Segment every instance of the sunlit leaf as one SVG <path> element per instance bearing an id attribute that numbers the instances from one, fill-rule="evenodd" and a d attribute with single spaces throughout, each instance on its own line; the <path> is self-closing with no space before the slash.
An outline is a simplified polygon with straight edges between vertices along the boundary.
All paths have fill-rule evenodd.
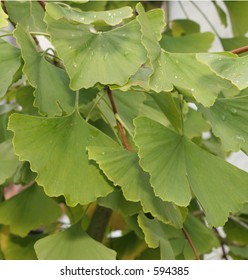
<path id="1" fill-rule="evenodd" d="M 219 98 L 212 107 L 208 108 L 199 107 L 204 116 L 211 124 L 213 131 L 216 136 L 220 137 L 223 144 L 225 150 L 237 151 L 242 148 L 248 155 L 248 124 L 246 120 L 248 120 L 248 114 L 247 110 L 248 102 L 248 94 L 244 92 L 245 93 L 241 95 L 236 97 L 228 98 Z"/>
<path id="2" fill-rule="evenodd" d="M 45 32 L 46 28 L 46 24 L 43 20 L 44 15 L 44 11 L 40 4 L 36 1 L 7 1 L 5 4 L 9 17 L 11 21 L 22 26 L 25 30 L 29 29 L 27 30 L 34 32 Z"/>
<path id="3" fill-rule="evenodd" d="M 46 114 L 50 116 L 60 115 L 62 114 L 62 110 L 70 114 L 74 109 L 75 101 L 75 95 L 69 88 L 69 79 L 64 70 L 58 67 L 47 61 L 45 54 L 37 51 L 35 44 L 31 36 L 19 25 L 14 32 L 14 35 L 17 40 L 18 44 L 21 46 L 21 50 L 24 61 L 25 62 L 23 70 L 30 82 L 32 86 L 36 88 L 34 94 L 36 98 L 35 100 L 35 104 L 39 109 L 41 113 Z"/>
<path id="4" fill-rule="evenodd" d="M 4 12 L 1 6 L 0 7 L 0 28 L 2 28 L 8 26 L 8 22 L 7 18 L 8 20 L 8 15 Z"/>
<path id="5" fill-rule="evenodd" d="M 208 222 L 210 226 L 219 226 L 225 223 L 230 212 L 238 211 L 247 200 L 248 196 L 247 182 L 248 178 L 248 174 L 217 157 L 203 150 L 187 139 L 183 136 L 178 134 L 158 123 L 147 118 L 142 117 L 135 119 L 136 132 L 135 141 L 139 148 L 140 163 L 144 170 L 150 173 L 151 178 L 150 180 L 156 195 L 166 201 L 171 201 L 182 206 L 187 206 L 191 199 L 193 193 L 196 197 L 204 210 Z M 214 177 L 209 175 L 214 173 Z"/>
<path id="6" fill-rule="evenodd" d="M 46 11 L 49 15 L 50 16 L 57 20 L 64 17 L 65 18 L 71 21 L 75 21 L 80 23 L 89 24 L 99 21 L 102 21 L 109 25 L 116 26 L 114 25 L 120 24 L 123 20 L 124 19 L 129 18 L 133 16 L 133 10 L 129 7 L 125 7 L 117 9 L 106 11 L 81 11 L 68 7 L 61 6 L 58 4 L 52 3 L 48 3 L 46 6 Z"/>
<path id="7" fill-rule="evenodd" d="M 20 57 L 20 51 L 16 48 L 10 44 L 0 38 L 0 97 L 4 96 L 9 86 L 11 85 L 14 75 L 17 71 L 21 65 L 19 57 Z"/>
<path id="8" fill-rule="evenodd" d="M 105 32 L 92 32 L 89 27 L 83 24 L 74 24 L 65 19 L 55 20 L 47 15 L 46 20 L 48 24 L 48 30 L 51 35 L 52 42 L 64 63 L 71 80 L 70 87 L 75 90 L 82 88 L 88 88 L 94 86 L 96 83 L 124 85 L 132 75 L 134 75 L 142 64 L 146 62 L 146 52 L 140 41 L 141 39 L 141 34 L 139 30 L 139 25 L 136 20 L 115 29 Z M 62 27 L 63 32 L 60 32 Z"/>
<path id="9" fill-rule="evenodd" d="M 231 82 L 241 90 L 247 88 L 248 86 L 248 56 L 240 57 L 227 53 L 229 54 L 198 54 L 196 55 L 197 59 L 203 63 L 204 63 L 210 67 L 210 69 L 214 72 L 219 76 L 224 79 L 230 80 Z"/>
<path id="10" fill-rule="evenodd" d="M 64 195 L 68 205 L 74 206 L 78 203 L 85 204 L 96 200 L 97 197 L 105 196 L 113 190 L 95 165 L 88 161 L 88 157 L 85 148 L 90 138 L 96 136 L 101 136 L 100 132 L 86 123 L 76 112 L 71 115 L 57 118 L 46 118 L 14 114 L 10 117 L 9 128 L 15 133 L 14 140 L 15 152 L 19 155 L 20 159 L 29 161 L 32 170 L 38 173 L 37 181 L 39 185 L 43 186 L 46 193 L 50 196 L 57 196 Z"/>
<path id="11" fill-rule="evenodd" d="M 93 239 L 86 233 L 82 230 L 80 223 L 78 223 L 63 231 L 49 236 L 41 239 L 37 241 L 34 247 L 39 260 L 114 260 L 116 257 L 116 252 L 106 247 L 102 244 L 98 242 Z"/>
<path id="12" fill-rule="evenodd" d="M 155 196 L 149 182 L 149 176 L 139 167 L 138 158 L 136 153 L 127 151 L 116 145 L 115 146 L 111 139 L 108 144 L 91 146 L 87 148 L 89 152 L 89 158 L 95 160 L 108 178 L 116 185 L 122 187 L 123 193 L 126 199 L 131 201 L 138 202 L 140 201 L 143 208 L 144 212 L 149 212 L 163 222 L 171 224 L 177 227 L 181 226 L 184 220 L 187 211 L 185 209 L 176 207 L 173 203 L 163 202 L 160 198 Z"/>
<path id="13" fill-rule="evenodd" d="M 187 19 L 175 19 L 177 20 L 173 20 L 171 25 L 171 29 L 173 37 L 178 37 L 191 34 L 198 33 L 200 32 L 200 26 L 197 22 Z"/>
<path id="14" fill-rule="evenodd" d="M 19 161 L 17 157 L 14 153 L 12 144 L 11 140 L 6 140 L 0 144 L 0 184 L 4 183 L 6 179 L 10 178 L 13 175 L 17 168 L 19 163 Z"/>
<path id="15" fill-rule="evenodd" d="M 24 237 L 30 231 L 36 229 L 41 226 L 47 225 L 59 218 L 61 211 L 59 205 L 52 199 L 46 196 L 41 188 L 37 186 L 31 186 L 18 194 L 14 196 L 10 199 L 0 203 L 0 223 L 6 225 L 10 225 L 10 231 L 13 233 Z"/>

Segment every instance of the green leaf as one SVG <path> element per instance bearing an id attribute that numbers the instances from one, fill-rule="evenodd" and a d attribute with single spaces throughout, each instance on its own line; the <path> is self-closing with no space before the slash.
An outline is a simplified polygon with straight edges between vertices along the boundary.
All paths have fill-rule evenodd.
<path id="1" fill-rule="evenodd" d="M 180 230 L 173 229 L 173 228 L 158 221 L 156 219 L 150 220 L 147 218 L 142 214 L 141 213 L 138 217 L 138 222 L 144 233 L 146 242 L 150 248 L 156 248 L 160 246 L 160 250 L 161 258 L 162 259 L 172 260 L 175 259 L 175 255 L 169 241 L 169 238 L 174 238 L 179 237 L 181 233 Z"/>
<path id="2" fill-rule="evenodd" d="M 10 199 L 0 203 L 0 223 L 6 225 L 10 225 L 10 231 L 15 234 L 19 235 L 23 237 L 28 234 L 29 231 L 34 230 L 42 226 L 47 225 L 55 221 L 60 217 L 61 211 L 59 206 L 53 199 L 46 196 L 41 188 L 35 185 L 26 189 L 18 194 L 14 196 Z"/>
<path id="3" fill-rule="evenodd" d="M 181 227 L 187 213 L 186 209 L 177 207 L 172 203 L 164 202 L 159 198 L 155 196 L 149 182 L 149 177 L 139 166 L 137 154 L 123 149 L 117 145 L 111 140 L 101 145 L 99 144 L 94 146 L 94 142 L 90 142 L 92 146 L 88 146 L 89 156 L 90 159 L 94 159 L 107 177 L 117 186 L 121 186 L 124 195 L 127 200 L 138 202 L 140 201 L 143 208 L 144 212 L 150 212 L 152 215 L 165 223 L 171 224 L 177 227 Z"/>
<path id="4" fill-rule="evenodd" d="M 14 76 L 15 74 L 18 70 L 21 65 L 19 57 L 20 57 L 20 51 L 12 45 L 6 42 L 0 38 L 0 98 L 3 97 L 7 90 L 11 84 Z"/>
<path id="5" fill-rule="evenodd" d="M 21 26 L 17 26 L 16 30 L 14 31 L 14 35 L 17 40 L 18 44 L 21 46 L 21 50 L 24 61 L 25 62 L 23 70 L 27 77 L 31 85 L 36 88 L 34 93 L 35 97 L 35 106 L 37 106 L 42 114 L 46 114 L 49 116 L 61 115 L 63 111 L 70 113 L 74 110 L 75 100 L 75 95 L 69 88 L 69 79 L 66 74 L 65 71 L 58 67 L 47 61 L 45 53 L 39 53 L 36 48 L 35 44 L 32 38 Z"/>
<path id="6" fill-rule="evenodd" d="M 80 223 L 78 223 L 63 231 L 49 236 L 41 239 L 37 241 L 34 247 L 39 260 L 114 260 L 116 256 L 116 252 L 106 247 L 102 244 L 96 241 L 89 236 L 82 229 Z"/>
<path id="7" fill-rule="evenodd" d="M 7 18 L 8 20 L 8 15 L 3 11 L 2 6 L 0 6 L 0 28 L 2 28 L 8 26 L 8 22 Z"/>
<path id="8" fill-rule="evenodd" d="M 36 254 L 34 250 L 34 246 L 35 242 L 43 236 L 42 234 L 30 235 L 23 238 L 11 234 L 6 236 L 6 234 L 4 233 L 0 234 L 1 244 L 1 248 L 4 254 L 5 259 L 8 260 L 37 260 L 37 258 Z"/>
<path id="9" fill-rule="evenodd" d="M 49 118 L 29 116 L 14 114 L 10 117 L 9 128 L 15 133 L 14 140 L 15 152 L 19 155 L 21 160 L 26 160 L 30 162 L 32 171 L 38 172 L 38 176 L 36 180 L 38 184 L 44 187 L 46 193 L 50 196 L 57 196 L 64 195 L 68 205 L 74 206 L 78 203 L 85 204 L 95 201 L 97 197 L 105 196 L 113 190 L 95 165 L 90 163 L 85 149 L 86 145 L 91 137 L 100 137 L 100 141 L 104 138 L 99 131 L 85 122 L 77 112 L 69 116 L 54 118 Z"/>
<path id="10" fill-rule="evenodd" d="M 19 164 L 19 160 L 18 159 L 15 155 L 13 149 L 12 143 L 11 140 L 7 140 L 1 143 L 0 144 L 0 185 L 5 182 L 5 180 L 9 178 L 13 175 L 17 168 Z"/>
<path id="11" fill-rule="evenodd" d="M 46 25 L 44 21 L 43 20 L 44 14 L 45 14 L 43 9 L 40 4 L 36 1 L 7 1 L 5 4 L 10 20 L 15 23 L 21 25 L 26 31 L 27 29 L 31 32 L 45 32 L 46 30 Z"/>
<path id="12" fill-rule="evenodd" d="M 161 45 L 166 51 L 174 53 L 190 53 L 203 52 L 207 52 L 211 47 L 214 40 L 214 34 L 210 32 L 206 32 L 202 33 L 195 33 L 187 35 L 180 37 L 172 37 L 164 34 L 160 43 Z"/>
<path id="13" fill-rule="evenodd" d="M 177 19 L 172 21 L 171 29 L 173 37 L 178 37 L 191 34 L 198 33 L 200 32 L 200 26 L 198 23 L 188 19 Z"/>
<path id="14" fill-rule="evenodd" d="M 131 76 L 135 74 L 142 64 L 146 62 L 146 53 L 144 48 L 141 43 L 141 35 L 138 22 L 135 20 L 118 28 L 105 32 L 92 32 L 87 25 L 81 24 L 74 24 L 65 19 L 54 20 L 54 19 L 46 15 L 46 21 L 48 24 L 48 30 L 51 35 L 52 42 L 63 61 L 71 80 L 70 87 L 75 90 L 82 88 L 88 88 L 94 86 L 97 82 L 106 85 L 113 84 L 124 85 Z M 63 32 L 60 31 L 62 27 Z"/>
<path id="15" fill-rule="evenodd" d="M 247 261 L 248 257 L 248 246 L 240 247 L 234 246 L 230 246 L 230 254 L 233 255 L 240 257 L 241 257 L 242 260 L 246 259 Z"/>
<path id="16" fill-rule="evenodd" d="M 224 232 L 225 230 L 227 240 L 229 240 L 238 245 L 243 246 L 247 244 L 248 244 L 248 239 L 247 230 L 248 229 L 241 225 L 244 223 L 244 225 L 248 226 L 246 222 L 246 225 L 241 219 L 243 218 L 239 218 L 237 217 L 235 220 L 232 219 L 230 218 L 224 227 Z M 237 219 L 239 222 L 239 219 L 241 220 L 241 224 L 236 221 L 235 221 Z"/>
<path id="17" fill-rule="evenodd" d="M 135 125 L 136 129 L 135 136 L 135 141 L 139 149 L 140 164 L 145 171 L 149 172 L 151 178 L 150 180 L 156 195 L 165 201 L 171 201 L 181 206 L 187 206 L 191 199 L 193 193 L 196 197 L 204 210 L 208 222 L 210 226 L 218 226 L 223 225 L 226 221 L 229 213 L 238 211 L 247 200 L 248 196 L 248 191 L 246 184 L 248 178 L 248 174 L 217 157 L 203 150 L 187 139 L 183 136 L 176 133 L 156 122 L 144 117 L 140 117 L 135 120 Z M 209 176 L 209 174 L 214 174 L 214 176 Z"/>
<path id="18" fill-rule="evenodd" d="M 48 3 L 46 6 L 46 11 L 49 15 L 50 16 L 57 20 L 61 18 L 65 18 L 70 21 L 74 21 L 79 23 L 90 24 L 99 21 L 104 22 L 109 25 L 114 26 L 120 24 L 125 19 L 129 18 L 133 16 L 133 10 L 129 7 L 124 7 L 117 9 L 106 11 L 81 11 L 74 9 L 70 7 L 64 7 L 54 3 Z"/>
<path id="19" fill-rule="evenodd" d="M 248 16 L 247 18 L 248 11 L 248 7 L 246 1 L 224 1 L 225 4 L 228 10 L 232 26 L 232 28 L 234 36 L 241 36 L 245 35 L 246 32 L 248 32 Z"/>
<path id="20" fill-rule="evenodd" d="M 220 137 L 223 144 L 225 150 L 237 151 L 243 149 L 248 155 L 248 125 L 246 121 L 248 118 L 247 108 L 248 104 L 248 93 L 247 91 L 242 94 L 238 96 L 230 98 L 221 98 L 217 99 L 214 105 L 209 108 L 199 107 L 204 116 L 211 124 L 213 131 L 216 136 Z"/>
<path id="21" fill-rule="evenodd" d="M 34 95 L 33 94 L 35 90 L 33 87 L 29 86 L 25 86 L 18 88 L 15 92 L 16 96 L 16 100 L 17 102 L 22 108 L 21 112 L 24 114 L 35 115 L 39 115 L 38 110 L 38 108 L 34 107 L 35 99 Z"/>
<path id="22" fill-rule="evenodd" d="M 209 66 L 210 69 L 219 76 L 224 79 L 226 79 L 230 81 L 237 87 L 241 90 L 244 89 L 248 87 L 248 82 L 247 78 L 248 74 L 248 56 L 240 57 L 228 53 L 226 54 L 197 54 L 196 56 L 199 61 Z"/>
<path id="23" fill-rule="evenodd" d="M 243 46 L 248 45 L 248 38 L 243 36 L 244 37 L 240 36 L 242 37 L 225 38 L 221 38 L 221 42 L 223 47 L 225 51 L 230 51 L 239 48 Z M 247 53 L 242 54 L 244 55 Z"/>
<path id="24" fill-rule="evenodd" d="M 217 4 L 217 1 L 212 1 L 213 4 L 217 12 L 222 24 L 226 27 L 227 27 L 227 16 L 223 9 Z"/>

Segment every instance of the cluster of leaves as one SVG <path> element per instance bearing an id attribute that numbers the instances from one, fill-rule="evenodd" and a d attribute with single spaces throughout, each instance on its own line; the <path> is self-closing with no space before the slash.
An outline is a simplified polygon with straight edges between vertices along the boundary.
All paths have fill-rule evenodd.
<path id="1" fill-rule="evenodd" d="M 14 25 L 13 37 L 17 44 L 12 44 L 0 37 L 0 185 L 0 259 L 195 259 L 191 244 L 200 256 L 225 243 L 229 245 L 231 256 L 237 258 L 247 258 L 248 174 L 225 161 L 226 156 L 232 151 L 241 150 L 248 154 L 248 115 L 247 111 L 248 95 L 248 57 L 225 52 L 219 53 L 207 53 L 214 39 L 213 33 L 201 33 L 198 24 L 189 20 L 176 20 L 166 27 L 163 10 L 159 8 L 150 9 L 154 3 L 146 1 L 147 13 L 141 3 L 73 1 L 69 3 L 19 2 L 6 1 L 0 9 L 0 27 L 2 31 L 9 21 Z M 241 2 L 227 2 L 226 6 L 230 15 L 235 38 L 220 40 L 227 51 L 233 44 L 247 41 L 247 7 Z M 108 226 L 95 223 L 94 214 L 100 206 L 104 215 L 106 209 L 111 209 L 111 217 L 104 221 Z M 23 186 L 23 190 L 8 199 L 6 195 L 13 184 Z M 40 47 L 38 35 L 44 35 L 53 47 L 44 50 Z M 224 225 L 226 239 L 211 229 Z M 221 19 L 225 23 L 225 14 L 218 5 L 214 2 Z M 95 240 L 98 230 L 102 231 L 103 240 Z M 69 224 L 65 224 L 60 218 L 62 214 L 69 218 Z M 115 230 L 121 230 L 121 237 L 112 237 Z M 202 138 L 203 132 L 208 132 L 208 138 Z"/>

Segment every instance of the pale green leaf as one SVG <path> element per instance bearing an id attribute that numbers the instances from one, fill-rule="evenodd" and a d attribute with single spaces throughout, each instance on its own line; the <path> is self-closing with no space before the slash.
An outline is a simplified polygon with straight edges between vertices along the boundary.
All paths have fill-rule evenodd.
<path id="1" fill-rule="evenodd" d="M 211 47 L 214 40 L 214 34 L 210 32 L 206 32 L 202 33 L 195 33 L 179 37 L 172 37 L 164 34 L 160 43 L 161 45 L 166 51 L 174 53 L 190 53 L 203 52 L 207 52 Z"/>
<path id="2" fill-rule="evenodd" d="M 0 28 L 2 28 L 8 26 L 8 22 L 7 18 L 8 20 L 8 15 L 4 12 L 1 5 L 0 6 Z"/>
<path id="3" fill-rule="evenodd" d="M 14 76 L 17 71 L 21 65 L 20 60 L 20 51 L 12 45 L 8 43 L 0 38 L 0 97 L 3 97 L 7 90 L 11 84 Z"/>
<path id="4" fill-rule="evenodd" d="M 187 139 L 185 137 L 174 132 L 160 124 L 147 118 L 142 117 L 135 119 L 136 132 L 135 137 L 135 141 L 139 148 L 140 163 L 144 170 L 150 173 L 151 178 L 150 180 L 156 195 L 166 201 L 171 201 L 182 206 L 187 206 L 191 200 L 192 194 L 196 196 L 204 211 L 208 222 L 210 226 L 219 226 L 225 223 L 229 214 L 238 211 L 248 199 L 248 190 L 247 186 L 248 174 L 217 157 L 203 150 Z"/>
<path id="5" fill-rule="evenodd" d="M 80 223 L 78 223 L 63 231 L 49 236 L 41 239 L 37 241 L 34 247 L 39 260 L 114 260 L 116 257 L 116 252 L 106 247 L 102 244 L 96 241 L 89 236 L 82 229 Z"/>
<path id="6" fill-rule="evenodd" d="M 182 232 L 160 222 L 155 219 L 151 220 L 147 218 L 142 214 L 141 213 L 138 217 L 138 222 L 144 233 L 146 242 L 150 248 L 155 248 L 160 247 L 161 259 L 167 259 L 171 260 L 175 259 L 175 255 L 169 241 L 170 238 L 176 238 L 180 236 Z"/>
<path id="7" fill-rule="evenodd" d="M 197 54 L 196 56 L 199 61 L 209 66 L 210 69 L 219 76 L 224 79 L 226 79 L 230 81 L 237 87 L 241 90 L 247 88 L 248 86 L 248 56 L 239 57 L 236 55 L 228 54 L 230 53 L 224 54 Z"/>
<path id="8" fill-rule="evenodd" d="M 135 202 L 141 202 L 144 212 L 150 212 L 152 215 L 165 223 L 171 224 L 177 227 L 181 227 L 187 212 L 184 208 L 180 208 L 169 202 L 164 202 L 159 198 L 155 196 L 149 182 L 149 177 L 139 166 L 137 154 L 123 149 L 115 144 L 111 139 L 108 143 L 93 146 L 95 142 L 91 142 L 91 146 L 87 148 L 89 152 L 89 158 L 95 160 L 108 178 L 117 186 L 121 186 L 124 195 L 126 199 Z"/>
<path id="9" fill-rule="evenodd" d="M 19 163 L 19 161 L 15 154 L 14 153 L 12 144 L 11 140 L 6 140 L 0 144 L 0 184 L 4 183 L 6 179 L 10 178 L 13 175 L 17 168 Z"/>
<path id="10" fill-rule="evenodd" d="M 173 37 L 178 37 L 191 34 L 198 33 L 200 32 L 200 26 L 197 22 L 187 19 L 175 19 L 177 20 L 173 20 L 171 26 L 171 30 Z"/>
<path id="11" fill-rule="evenodd" d="M 248 93 L 243 94 L 235 97 L 229 98 L 219 98 L 212 107 L 208 108 L 200 107 L 200 109 L 204 116 L 211 124 L 214 134 L 220 138 L 223 144 L 225 150 L 237 151 L 241 149 L 245 151 L 248 155 L 248 114 L 247 110 L 248 102 Z"/>
<path id="12" fill-rule="evenodd" d="M 219 17 L 222 24 L 223 25 L 226 27 L 227 27 L 227 16 L 225 12 L 217 3 L 217 1 L 212 1 L 213 4 L 217 12 Z"/>
<path id="13" fill-rule="evenodd" d="M 170 81 L 179 92 L 187 96 L 193 96 L 196 100 L 198 102 L 208 107 L 212 105 L 220 92 L 225 89 L 228 89 L 232 87 L 232 84 L 228 81 L 222 79 L 213 73 L 209 68 L 209 67 L 201 63 L 196 59 L 195 54 L 183 54 L 169 53 L 162 51 L 161 54 L 160 66 L 159 66 L 157 71 L 164 75 L 158 76 L 156 87 L 159 87 L 159 82 L 166 79 Z"/>
<path id="14" fill-rule="evenodd" d="M 136 20 L 112 30 L 104 32 L 94 32 L 87 26 L 83 24 L 74 24 L 65 19 L 55 20 L 47 15 L 46 20 L 48 24 L 48 31 L 51 35 L 52 42 L 63 61 L 71 80 L 70 85 L 72 89 L 76 90 L 82 88 L 88 88 L 94 86 L 97 82 L 106 85 L 113 84 L 124 85 L 131 76 L 135 74 L 142 64 L 146 62 L 146 52 L 141 43 L 141 39 L 140 26 Z"/>
<path id="15" fill-rule="evenodd" d="M 123 20 L 129 18 L 133 16 L 133 10 L 129 7 L 124 7 L 117 9 L 106 11 L 82 11 L 74 9 L 70 7 L 65 7 L 55 3 L 48 3 L 46 6 L 46 10 L 47 14 L 57 20 L 64 17 L 68 20 L 86 24 L 90 24 L 98 21 L 102 21 L 109 25 L 114 26 L 121 23 Z"/>
<path id="16" fill-rule="evenodd" d="M 96 200 L 97 197 L 105 196 L 113 190 L 95 165 L 89 162 L 85 147 L 91 137 L 97 137 L 102 135 L 99 131 L 85 122 L 77 112 L 71 115 L 57 118 L 49 118 L 29 116 L 17 114 L 13 114 L 10 118 L 9 127 L 15 133 L 14 140 L 15 151 L 22 161 L 25 160 L 29 161 L 32 170 L 38 173 L 36 180 L 38 184 L 44 187 L 46 193 L 50 196 L 57 196 L 64 195 L 68 205 L 74 206 L 78 203 L 85 204 Z"/>
<path id="17" fill-rule="evenodd" d="M 38 1 L 6 1 L 5 5 L 10 19 L 13 22 L 20 25 L 21 26 L 26 30 L 28 29 L 29 31 L 34 32 L 45 32 L 46 30 L 46 25 L 43 19 L 45 13 Z"/>
<path id="18" fill-rule="evenodd" d="M 247 18 L 248 11 L 248 6 L 246 1 L 224 1 L 229 13 L 230 18 L 232 26 L 232 28 L 234 36 L 241 36 L 246 35 L 244 34 L 248 32 L 248 16 Z"/>
<path id="19" fill-rule="evenodd" d="M 45 54 L 37 51 L 35 44 L 32 38 L 21 26 L 17 26 L 16 30 L 14 31 L 14 35 L 18 43 L 21 47 L 22 56 L 25 62 L 23 70 L 26 75 L 32 86 L 36 88 L 34 93 L 35 97 L 35 106 L 37 106 L 42 114 L 46 114 L 50 116 L 60 115 L 64 112 L 70 113 L 74 110 L 75 100 L 75 94 L 69 88 L 69 79 L 65 71 L 58 67 L 47 61 Z"/>
<path id="20" fill-rule="evenodd" d="M 29 231 L 34 230 L 42 226 L 44 226 L 56 221 L 59 217 L 61 213 L 60 207 L 53 199 L 46 196 L 41 188 L 36 185 L 33 185 L 8 200 L 6 200 L 0 204 L 0 224 L 9 225 L 10 227 L 10 231 L 15 234 L 23 237 L 28 234 Z"/>

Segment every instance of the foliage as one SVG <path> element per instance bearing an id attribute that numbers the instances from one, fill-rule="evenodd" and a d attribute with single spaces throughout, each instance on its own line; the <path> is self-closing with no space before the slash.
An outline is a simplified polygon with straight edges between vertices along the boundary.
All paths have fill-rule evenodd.
<path id="1" fill-rule="evenodd" d="M 248 89 L 248 58 L 244 50 L 229 51 L 246 43 L 248 5 L 244 2 L 225 2 L 225 11 L 216 1 L 212 3 L 223 25 L 227 26 L 229 16 L 234 37 L 227 39 L 211 32 L 200 32 L 200 24 L 188 19 L 167 20 L 159 1 L 130 2 L 106 1 L 82 1 L 60 2 L 30 1 L 22 2 L 4 1 L 0 7 L 0 115 L 0 255 L 4 259 L 189 259 L 202 258 L 214 248 L 222 246 L 224 259 L 228 257 L 223 244 L 228 245 L 231 257 L 237 259 L 247 259 L 248 199 L 248 174 L 224 160 L 232 152 L 241 150 L 248 154 L 248 115 L 247 111 Z M 208 53 L 216 35 L 223 46 L 224 52 Z M 40 35 L 49 40 L 49 47 L 41 47 Z M 21 191 L 8 195 L 15 185 L 21 185 Z M 222 226 L 226 234 L 224 239 L 217 228 Z M 6 34 L 8 24 L 13 28 L 13 32 Z M 115 230 L 120 231 L 120 236 L 112 237 Z"/>

